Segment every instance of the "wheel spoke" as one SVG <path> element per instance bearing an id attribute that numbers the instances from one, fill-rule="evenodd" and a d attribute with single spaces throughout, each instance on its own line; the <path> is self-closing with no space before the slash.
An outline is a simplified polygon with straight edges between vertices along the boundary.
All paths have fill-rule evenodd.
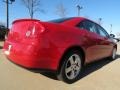
<path id="1" fill-rule="evenodd" d="M 80 66 L 76 66 L 75 69 L 75 70 L 79 71 L 77 70 L 80 70 Z"/>
<path id="2" fill-rule="evenodd" d="M 66 68 L 65 72 L 66 70 L 66 73 L 68 73 L 72 71 L 71 66 L 67 68 Z"/>
<path id="3" fill-rule="evenodd" d="M 72 55 L 69 60 L 70 60 L 70 63 L 71 65 L 75 63 Z"/>
<path id="4" fill-rule="evenodd" d="M 73 55 L 69 57 L 68 61 L 66 62 L 65 73 L 67 78 L 73 80 L 71 79 L 77 78 L 75 77 L 79 74 L 81 67 L 81 59 L 79 55 L 75 54 L 73 54 Z"/>
<path id="5" fill-rule="evenodd" d="M 80 60 L 81 59 L 77 56 L 75 56 L 75 62 L 74 60 L 75 64 L 78 64 Z"/>
<path id="6" fill-rule="evenodd" d="M 73 70 L 72 69 L 70 77 L 71 79 L 75 78 L 75 71 Z"/>

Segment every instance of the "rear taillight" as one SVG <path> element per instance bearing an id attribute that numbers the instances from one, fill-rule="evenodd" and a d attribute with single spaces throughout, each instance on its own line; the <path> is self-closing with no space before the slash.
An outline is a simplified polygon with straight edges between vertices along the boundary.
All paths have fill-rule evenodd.
<path id="1" fill-rule="evenodd" d="M 26 33 L 26 37 L 30 37 L 31 33 L 31 31 L 27 31 Z"/>
<path id="2" fill-rule="evenodd" d="M 36 22 L 34 24 L 33 23 L 31 28 L 31 25 L 28 29 L 28 30 L 25 35 L 27 36 L 25 37 L 30 37 L 34 38 L 32 37 L 37 37 L 46 30 L 45 29 L 41 24 L 40 24 Z"/>

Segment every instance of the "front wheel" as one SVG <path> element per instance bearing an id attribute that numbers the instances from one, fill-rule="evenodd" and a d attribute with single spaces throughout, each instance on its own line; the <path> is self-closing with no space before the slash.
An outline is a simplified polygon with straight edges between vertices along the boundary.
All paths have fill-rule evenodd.
<path id="1" fill-rule="evenodd" d="M 67 83 L 69 83 L 69 84 L 74 82 L 78 80 L 80 76 L 82 68 L 82 60 L 83 62 L 82 58 L 82 54 L 78 51 L 74 50 L 75 51 L 72 51 L 66 54 L 64 58 L 63 59 L 64 61 L 61 67 L 59 74 L 57 75 L 58 79 L 59 79 Z"/>
<path id="2" fill-rule="evenodd" d="M 114 48 L 113 47 L 112 54 L 110 57 L 111 60 L 115 60 L 116 58 L 116 54 L 117 50 L 118 49 Z"/>

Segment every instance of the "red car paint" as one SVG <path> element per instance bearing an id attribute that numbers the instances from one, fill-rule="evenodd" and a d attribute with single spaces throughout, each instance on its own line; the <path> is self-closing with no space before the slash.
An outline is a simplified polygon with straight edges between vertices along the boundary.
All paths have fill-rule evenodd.
<path id="1" fill-rule="evenodd" d="M 72 18 L 61 23 L 46 22 L 38 21 L 40 20 L 23 19 L 14 21 L 11 29 L 8 36 L 7 40 L 5 41 L 4 48 L 3 50 L 8 59 L 9 59 L 15 63 L 25 67 L 28 68 L 37 68 L 46 69 L 57 70 L 60 65 L 60 62 L 62 57 L 69 48 L 74 47 L 80 47 L 83 51 L 85 55 L 85 64 L 93 61 L 99 59 L 110 56 L 112 52 L 113 47 L 117 45 L 110 40 L 112 39 L 106 38 L 105 38 L 95 33 L 87 31 L 88 30 L 80 30 L 82 29 L 76 27 L 77 24 L 84 20 L 88 20 L 86 18 L 76 17 L 74 18 Z"/>

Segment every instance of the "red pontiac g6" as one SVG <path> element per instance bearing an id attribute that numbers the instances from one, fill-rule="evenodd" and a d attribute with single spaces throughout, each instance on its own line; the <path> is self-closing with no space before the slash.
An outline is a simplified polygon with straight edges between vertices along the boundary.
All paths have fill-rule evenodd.
<path id="1" fill-rule="evenodd" d="M 86 64 L 106 57 L 110 57 L 111 59 L 115 59 L 116 56 L 117 46 L 113 41 L 112 38 L 111 40 L 112 35 L 110 36 L 101 26 L 94 22 L 85 18 L 81 17 L 73 17 L 71 18 L 65 18 L 44 22 L 39 20 L 29 19 L 22 19 L 14 21 L 11 29 L 5 42 L 3 50 L 8 59 L 17 64 L 27 68 L 47 69 L 57 71 L 57 75 L 58 79 L 62 80 L 67 83 L 72 83 L 79 79 L 81 72 L 82 67 Z"/>

